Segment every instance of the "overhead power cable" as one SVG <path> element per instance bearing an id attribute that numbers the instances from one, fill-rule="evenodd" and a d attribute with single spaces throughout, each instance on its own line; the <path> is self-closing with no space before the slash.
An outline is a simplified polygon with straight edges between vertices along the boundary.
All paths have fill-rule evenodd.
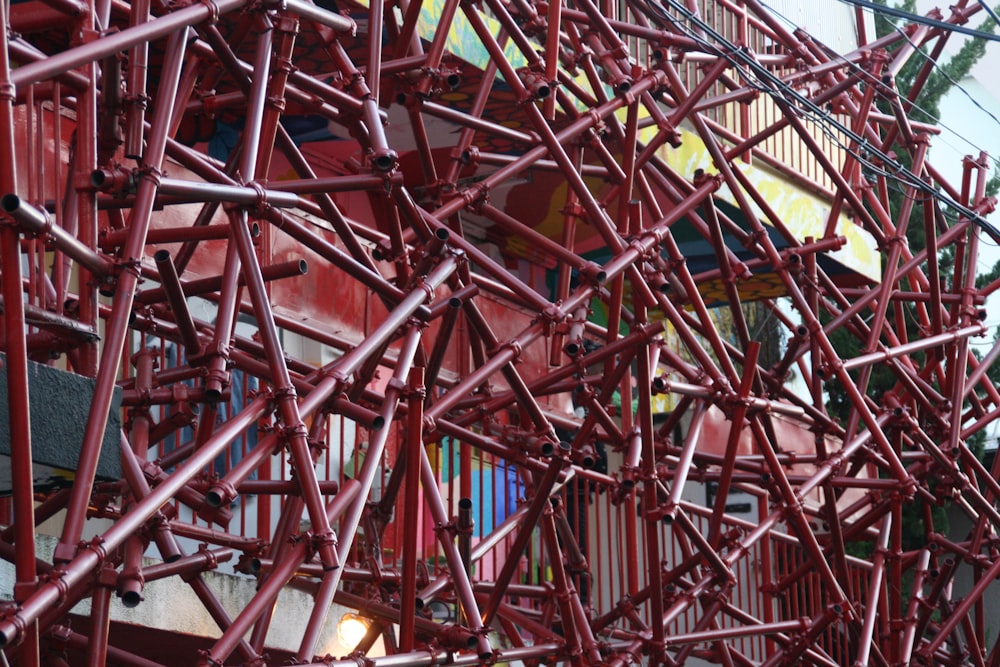
<path id="1" fill-rule="evenodd" d="M 949 84 L 964 95 L 973 105 L 1000 127 L 1000 118 L 985 107 L 958 81 L 951 76 L 946 68 L 928 54 L 903 31 L 896 29 L 900 36 L 912 46 L 916 55 L 931 63 L 937 72 L 948 80 Z M 980 150 L 980 146 L 924 107 L 916 100 L 910 100 L 909 105 L 933 120 L 935 124 L 974 149 Z M 821 41 L 811 35 L 811 40 L 822 48 L 829 57 L 839 61 L 858 75 L 876 85 L 880 83 L 866 70 L 856 63 L 849 60 Z M 772 13 L 794 29 L 799 29 L 798 25 L 771 5 L 767 3 L 761 3 Z M 995 166 L 1000 167 L 1000 158 L 992 155 L 988 156 Z M 888 18 L 880 16 L 883 21 L 890 22 Z M 952 145 L 943 139 L 943 134 L 941 141 L 950 146 Z M 955 152 L 960 150 L 952 146 Z M 992 9 L 990 14 L 995 15 Z"/>
<path id="2" fill-rule="evenodd" d="M 959 33 L 986 40 L 1000 42 L 1000 35 L 985 32 L 975 29 L 924 16 L 896 8 L 878 4 L 869 0 L 841 0 L 849 4 L 869 9 L 884 14 L 947 31 Z"/>
<path id="3" fill-rule="evenodd" d="M 837 143 L 860 162 L 884 175 L 905 185 L 926 193 L 975 223 L 996 238 L 1000 239 L 1000 231 L 982 216 L 933 187 L 898 161 L 841 122 L 832 117 L 824 110 L 771 72 L 754 58 L 697 16 L 678 0 L 662 0 L 680 15 L 674 17 L 656 0 L 648 0 L 644 5 L 654 12 L 656 18 L 671 23 L 711 52 L 731 63 L 743 76 L 745 80 L 755 80 L 768 94 L 794 104 L 796 110 L 810 117 L 831 137 L 837 136 L 828 126 L 857 144 L 857 152 L 837 138 Z M 862 153 L 870 154 L 885 166 L 880 168 L 865 157 Z M 698 28 L 694 30 L 684 25 L 680 17 Z M 712 43 L 702 35 L 710 35 L 718 45 Z"/>
<path id="4" fill-rule="evenodd" d="M 994 10 L 994 9 L 987 4 L 986 0 L 979 0 L 979 3 L 994 21 L 996 23 L 1000 26 L 1000 18 Z"/>
<path id="5" fill-rule="evenodd" d="M 936 71 L 948 81 L 949 85 L 960 92 L 981 112 L 993 120 L 1000 127 L 1000 119 L 992 112 L 981 104 L 967 89 L 948 72 L 946 68 L 928 54 L 909 38 L 903 31 L 899 31 L 905 40 L 915 49 L 915 53 L 932 64 Z M 935 121 L 939 125 L 972 146 L 978 148 L 976 144 L 942 122 L 917 104 L 913 102 L 913 106 Z M 995 164 L 1000 165 L 1000 161 L 994 156 L 989 157 Z M 992 15 L 996 15 L 990 10 Z"/>

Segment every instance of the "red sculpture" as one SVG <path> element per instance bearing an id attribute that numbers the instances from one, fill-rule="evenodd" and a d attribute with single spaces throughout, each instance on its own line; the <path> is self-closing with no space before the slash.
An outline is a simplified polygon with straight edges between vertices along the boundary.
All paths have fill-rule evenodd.
<path id="1" fill-rule="evenodd" d="M 894 78 L 917 46 L 939 53 L 950 31 L 919 23 L 839 55 L 784 23 L 755 0 L 391 2 L 31 0 L 11 5 L 0 51 L 0 245 L 12 489 L 0 555 L 14 564 L 13 601 L 0 605 L 0 647 L 16 664 L 391 665 L 471 664 L 680 665 L 695 659 L 725 665 L 1000 665 L 989 591 L 1000 572 L 997 468 L 973 446 L 1000 410 L 1000 395 L 987 375 L 1000 346 L 978 358 L 971 343 L 988 332 L 982 308 L 997 285 L 975 283 L 983 236 L 996 243 L 984 156 L 967 160 L 961 184 L 950 185 L 927 157 L 932 127 L 909 118 L 930 66 L 900 93 Z M 122 624 L 112 607 L 141 608 L 160 579 L 192 592 L 218 629 L 211 639 L 188 637 L 166 613 L 156 642 Z M 334 604 L 352 610 L 364 633 L 332 655 L 322 640 Z M 54 439 L 72 455 L 71 482 L 39 481 L 40 448 Z M 208 583 L 208 571 L 225 568 L 249 593 L 236 610 Z M 52 557 L 40 558 L 37 524 L 58 517 Z M 307 610 L 288 613 L 275 601 L 290 589 L 307 599 Z M 62 386 L 67 372 L 94 379 L 48 396 L 27 388 Z M 961 25 L 981 7 L 962 0 L 945 23 Z M 277 625 L 297 636 L 291 648 L 268 639 Z M 60 402 L 85 406 L 85 419 L 68 419 Z"/>

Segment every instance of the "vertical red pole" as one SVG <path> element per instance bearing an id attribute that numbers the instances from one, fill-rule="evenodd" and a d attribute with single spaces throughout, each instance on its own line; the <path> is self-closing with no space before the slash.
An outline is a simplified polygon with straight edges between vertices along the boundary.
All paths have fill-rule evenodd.
<path id="1" fill-rule="evenodd" d="M 77 220 L 66 221 L 77 230 L 78 238 L 87 248 L 94 249 L 97 245 L 97 205 L 96 192 L 90 182 L 90 175 L 97 167 L 97 137 L 98 133 L 97 104 L 98 91 L 97 66 L 93 61 L 83 67 L 84 75 L 88 80 L 88 86 L 79 97 L 77 118 L 75 159 L 71 165 L 70 182 L 75 190 Z M 98 317 L 98 292 L 93 273 L 79 265 L 78 272 L 79 315 L 82 322 L 96 329 Z M 97 374 L 99 351 L 96 341 L 80 347 L 76 371 L 91 378 Z M 94 2 L 90 0 L 87 11 L 81 16 L 77 31 L 80 40 L 84 43 L 97 37 L 94 28 Z M 117 350 L 110 350 L 111 355 L 119 354 Z"/>
<path id="2" fill-rule="evenodd" d="M 414 366 L 409 375 L 409 386 L 406 441 L 406 463 L 404 487 L 403 525 L 403 553 L 402 572 L 403 578 L 401 602 L 400 650 L 405 653 L 414 649 L 414 627 L 416 607 L 416 581 L 418 553 L 418 520 L 420 509 L 420 457 L 423 444 L 423 417 L 424 377 L 423 368 Z"/>
<path id="3" fill-rule="evenodd" d="M 893 514 L 884 518 L 878 541 L 874 552 L 872 573 L 870 581 L 861 631 L 858 641 L 858 652 L 855 665 L 868 665 L 878 611 L 880 607 L 879 600 L 883 595 L 883 586 L 885 579 L 886 569 L 885 562 L 888 551 L 892 526 L 897 517 Z"/>
<path id="4" fill-rule="evenodd" d="M 148 65 L 148 42 L 142 42 L 132 47 L 130 52 L 128 81 L 126 98 L 125 139 L 125 157 L 139 159 L 142 154 L 144 131 L 144 119 L 147 102 L 146 97 L 146 84 Z M 130 7 L 130 25 L 134 26 L 147 22 L 150 14 L 150 0 L 134 0 Z"/>
<path id="5" fill-rule="evenodd" d="M 140 602 L 143 585 L 141 574 L 143 547 L 143 541 L 140 535 L 133 535 L 127 539 L 123 560 L 123 565 L 117 588 L 126 607 L 134 607 Z M 134 460 L 136 464 L 146 463 L 148 455 L 148 446 L 151 420 L 148 406 L 138 406 L 130 411 L 129 416 L 131 420 L 131 441 L 127 443 L 123 433 L 121 441 L 122 449 L 131 446 L 134 457 L 124 452 L 122 456 L 128 459 L 124 464 L 129 465 Z M 133 355 L 132 362 L 136 368 L 135 383 L 136 389 L 148 391 L 153 387 L 153 373 L 158 350 L 143 346 Z M 141 472 L 132 469 L 133 475 L 136 482 L 142 477 Z M 139 494 L 133 490 L 134 496 Z"/>
<path id="6" fill-rule="evenodd" d="M 4 302 L 5 365 L 9 402 L 11 453 L 11 471 L 13 496 L 15 553 L 15 602 L 21 602 L 31 593 L 36 582 L 35 520 L 34 513 L 31 428 L 21 264 L 20 237 L 16 223 L 6 219 L 0 227 L 0 264 Z M 15 157 L 14 108 L 15 91 L 10 79 L 10 67 L 6 26 L 10 24 L 6 20 L 0 32 L 0 191 L 16 192 L 17 185 Z M 24 630 L 20 662 L 28 667 L 35 667 L 39 664 L 38 621 L 32 621 Z M 5 20 L 10 7 L 4 2 Z"/>
<path id="7" fill-rule="evenodd" d="M 733 411 L 720 478 L 717 488 L 715 503 L 708 530 L 708 538 L 714 547 L 721 545 L 721 526 L 733 473 L 735 472 L 735 463 L 740 436 L 743 431 L 744 421 L 748 407 L 745 400 L 749 397 L 756 374 L 756 366 L 760 348 L 760 344 L 754 340 L 745 350 L 742 382 L 739 391 L 739 401 Z"/>
<path id="8" fill-rule="evenodd" d="M 453 445 L 459 448 L 459 498 L 473 498 L 472 478 L 473 458 L 473 448 L 456 440 Z M 456 362 L 460 377 L 466 377 L 470 371 L 470 334 L 468 320 L 464 317 L 460 317 L 457 330 Z"/>
<path id="9" fill-rule="evenodd" d="M 94 590 L 90 615 L 90 634 L 87 649 L 87 667 L 103 667 L 107 664 L 108 652 L 108 637 L 110 626 L 110 607 L 113 588 L 116 575 L 112 565 L 106 565 L 97 576 L 99 580 Z"/>
<path id="10" fill-rule="evenodd" d="M 244 274 L 258 324 L 262 342 L 275 386 L 277 406 L 286 428 L 287 445 L 295 467 L 296 475 L 310 519 L 318 549 L 324 565 L 328 569 L 334 569 L 339 563 L 335 549 L 336 538 L 332 530 L 324 508 L 305 427 L 285 360 L 257 258 L 255 254 L 245 214 L 232 225 L 234 242 L 240 255 Z"/>
<path id="11" fill-rule="evenodd" d="M 9 401 L 11 447 L 11 466 L 16 553 L 15 558 L 15 600 L 19 602 L 32 590 L 36 580 L 32 451 L 28 388 L 28 372 L 21 283 L 19 235 L 12 222 L 0 226 L 0 249 L 2 255 L 4 309 L 4 321 L 6 337 L 5 360 Z M 36 622 L 25 629 L 24 644 L 20 659 L 27 665 L 38 665 L 38 630 Z M 9 145 L 0 147 L 0 154 L 7 163 L 6 156 L 13 157 L 11 132 Z M 13 180 L 12 168 L 4 164 L 0 178 Z M 0 104 L 9 108 L 9 98 L 3 94 Z M 4 130 L 2 138 L 6 144 L 8 132 Z M 0 44 L 0 51 L 6 54 L 6 48 Z M 11 119 L 9 112 L 5 118 Z"/>
<path id="12" fill-rule="evenodd" d="M 427 58 L 424 68 L 426 73 L 417 86 L 418 92 L 423 95 L 427 95 L 433 83 L 431 72 L 436 72 L 440 67 L 442 57 L 444 53 L 448 38 L 450 25 L 452 24 L 456 12 L 460 4 L 457 0 L 445 0 L 439 19 L 439 24 L 435 32 L 435 37 L 430 46 L 427 53 Z"/>
<path id="13" fill-rule="evenodd" d="M 213 340 L 206 353 L 208 357 L 205 384 L 205 395 L 208 402 L 214 404 L 221 400 L 223 390 L 229 386 L 230 376 L 228 369 L 229 349 L 239 307 L 240 295 L 239 283 L 240 275 L 240 260 L 234 244 L 230 242 L 227 247 L 219 298 Z M 232 219 L 238 215 L 233 211 L 226 211 Z"/>
<path id="14" fill-rule="evenodd" d="M 478 644 L 478 655 L 482 661 L 492 657 L 493 650 L 487 634 L 485 619 L 490 619 L 492 615 L 487 612 L 480 614 L 478 602 L 475 597 L 470 579 L 463 567 L 462 560 L 454 541 L 443 536 L 439 541 L 451 571 L 456 596 L 463 609 L 470 628 L 477 636 Z M 435 522 L 445 531 L 449 522 L 446 510 L 437 487 L 436 478 L 425 450 L 421 447 L 419 451 L 420 459 L 420 471 L 425 500 L 429 511 Z M 491 600 L 498 599 L 499 595 L 495 592 Z"/>
<path id="15" fill-rule="evenodd" d="M 645 515 L 644 545 L 647 565 L 661 562 L 662 557 L 661 548 L 662 525 L 659 520 L 657 487 L 660 482 L 656 467 L 655 437 L 652 412 L 652 371 L 649 345 L 640 345 L 636 351 L 636 362 L 638 370 L 638 420 L 636 426 L 641 439 L 643 483 L 642 510 Z M 652 623 L 652 665 L 664 661 L 664 608 L 663 597 L 659 594 L 663 587 L 663 572 L 661 567 L 647 566 L 648 585 L 654 592 L 650 599 Z M 647 323 L 646 307 L 637 301 L 634 305 L 637 324 Z M 684 481 L 678 476 L 674 482 L 674 491 L 678 491 L 678 484 L 683 488 Z M 638 552 L 638 544 L 631 543 L 626 546 L 630 553 Z M 631 413 L 631 403 L 626 409 Z M 631 372 L 626 377 L 631 380 Z M 623 412 L 627 407 L 623 404 Z M 697 438 L 691 434 L 692 440 Z"/>
<path id="16" fill-rule="evenodd" d="M 565 571 L 562 552 L 559 546 L 552 514 L 552 508 L 550 503 L 545 509 L 540 521 L 541 534 L 552 572 L 552 583 L 555 589 L 555 601 L 558 605 L 562 621 L 562 629 L 561 633 L 566 639 L 569 654 L 578 655 L 581 649 L 580 632 L 583 628 L 578 628 L 576 622 L 570 602 L 570 598 L 576 595 L 571 582 Z"/>
<path id="17" fill-rule="evenodd" d="M 547 30 L 545 46 L 545 82 L 552 82 L 557 80 L 558 74 L 560 43 L 560 32 L 562 8 L 562 0 L 551 0 L 548 5 L 547 16 Z M 556 95 L 550 95 L 543 100 L 543 116 L 549 120 L 555 120 Z"/>

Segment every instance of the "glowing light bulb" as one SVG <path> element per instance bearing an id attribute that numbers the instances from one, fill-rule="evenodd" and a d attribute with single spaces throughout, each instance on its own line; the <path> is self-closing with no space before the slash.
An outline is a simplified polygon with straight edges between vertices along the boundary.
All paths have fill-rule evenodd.
<path id="1" fill-rule="evenodd" d="M 337 631 L 338 637 L 343 646 L 352 649 L 357 646 L 367 633 L 369 626 L 368 620 L 354 613 L 346 613 L 341 619 L 338 624 Z"/>

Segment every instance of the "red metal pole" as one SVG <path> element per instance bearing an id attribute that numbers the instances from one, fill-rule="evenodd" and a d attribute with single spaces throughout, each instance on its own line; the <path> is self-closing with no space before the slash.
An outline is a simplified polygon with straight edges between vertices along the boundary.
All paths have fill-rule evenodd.
<path id="1" fill-rule="evenodd" d="M 0 227 L 0 263 L 4 303 L 5 366 L 10 424 L 10 464 L 14 515 L 15 573 L 14 600 L 21 604 L 35 587 L 37 575 L 36 563 L 31 424 L 28 388 L 28 368 L 25 332 L 20 243 L 18 230 L 11 221 L 5 221 Z M 13 193 L 17 188 L 15 153 L 14 88 L 10 82 L 10 63 L 8 58 L 6 30 L 0 30 L 0 189 Z M 39 630 L 37 622 L 30 621 L 24 625 L 21 659 L 29 667 L 39 666 Z"/>
<path id="2" fill-rule="evenodd" d="M 112 393 L 127 333 L 128 321 L 138 277 L 136 270 L 125 270 L 119 274 L 114 297 L 117 306 L 107 328 L 105 339 L 105 353 L 100 365 L 77 470 L 73 491 L 60 541 L 55 550 L 54 559 L 59 562 L 68 562 L 74 557 L 82 532 L 95 474 Z M 129 238 L 124 249 L 124 257 L 139 259 L 141 255 L 150 221 L 157 180 L 163 158 L 167 128 L 172 110 L 168 105 L 157 108 L 152 124 L 153 130 L 148 142 L 145 161 L 149 169 L 140 182 Z M 179 77 L 187 30 L 183 28 L 168 39 L 167 56 L 160 82 L 159 95 L 164 99 L 173 99 Z"/>
<path id="3" fill-rule="evenodd" d="M 239 643 L 243 635 L 250 627 L 265 608 L 272 606 L 279 591 L 291 578 L 295 571 L 308 556 L 313 546 L 309 541 L 301 540 L 284 557 L 279 567 L 272 571 L 266 581 L 257 592 L 253 599 L 232 622 L 205 657 L 199 662 L 204 665 L 220 664 L 229 656 Z M 359 483 L 349 481 L 335 498 L 326 506 L 327 522 L 334 520 L 347 510 L 356 497 L 361 486 Z"/>
<path id="4" fill-rule="evenodd" d="M 573 655 L 578 655 L 581 651 L 581 632 L 585 630 L 589 631 L 589 625 L 580 626 L 573 612 L 570 600 L 576 594 L 572 589 L 572 584 L 566 574 L 563 561 L 563 555 L 559 545 L 554 523 L 552 519 L 552 510 L 551 503 L 544 510 L 540 523 L 542 537 L 552 570 L 552 576 L 556 599 L 563 622 L 561 630 L 561 635 L 566 638 L 568 652 Z M 600 661 L 600 653 L 597 651 L 597 660 Z"/>
<path id="5" fill-rule="evenodd" d="M 108 656 L 108 635 L 110 627 L 110 607 L 114 581 L 116 577 L 114 570 L 110 565 L 106 565 L 99 573 L 98 580 L 91 599 L 90 624 L 90 632 L 88 646 L 88 667 L 102 667 L 107 664 Z"/>
<path id="6" fill-rule="evenodd" d="M 425 393 L 423 368 L 415 367 L 410 370 L 408 381 L 406 447 L 404 491 L 402 500 L 403 536 L 401 610 L 416 610 L 416 581 L 418 552 L 418 518 L 420 490 L 420 469 L 418 465 L 423 447 L 423 407 Z M 413 615 L 405 612 L 400 619 L 400 651 L 407 652 L 414 650 L 413 636 L 414 632 Z"/>
<path id="7" fill-rule="evenodd" d="M 343 389 L 346 380 L 354 373 L 374 347 L 395 334 L 399 326 L 415 312 L 433 290 L 445 280 L 455 266 L 453 261 L 445 260 L 426 278 L 423 289 L 416 289 L 401 302 L 398 308 L 391 313 L 379 328 L 366 338 L 365 342 L 331 363 L 321 374 L 322 379 L 304 399 L 299 407 L 299 413 L 304 417 L 310 416 L 334 393 Z M 276 436 L 270 435 L 264 439 L 211 490 L 207 495 L 211 503 L 221 505 L 235 497 L 235 484 L 247 477 L 272 450 L 277 442 Z M 392 415 L 382 414 L 383 423 L 391 420 Z"/>
<path id="8" fill-rule="evenodd" d="M 886 556 L 888 552 L 890 532 L 893 522 L 893 517 L 887 516 L 884 520 L 874 552 L 872 573 L 868 591 L 868 595 L 864 609 L 863 625 L 857 641 L 858 653 L 854 665 L 868 665 L 875 629 L 876 617 L 880 607 L 879 600 L 884 594 L 883 588 L 886 572 Z"/>
<path id="9" fill-rule="evenodd" d="M 113 263 L 86 245 L 66 230 L 52 222 L 48 214 L 33 207 L 13 193 L 9 193 L 0 198 L 0 207 L 23 227 L 26 231 L 51 238 L 54 245 L 61 251 L 95 274 L 97 278 L 104 279 L 113 272 Z"/>
<path id="10" fill-rule="evenodd" d="M 485 612 L 481 615 L 469 577 L 463 569 L 461 556 L 450 533 L 448 516 L 438 489 L 436 476 L 431 466 L 425 450 L 420 447 L 420 475 L 428 511 L 438 527 L 438 538 L 450 569 L 456 596 L 462 607 L 470 629 L 477 638 L 477 655 L 480 660 L 492 658 L 494 651 L 486 632 L 492 614 Z M 502 592 L 495 592 L 490 600 L 498 600 Z M 508 575 L 506 582 L 510 579 Z"/>
<path id="11" fill-rule="evenodd" d="M 240 8 L 244 6 L 244 0 L 220 0 L 211 7 L 195 5 L 185 7 L 147 22 L 131 27 L 38 61 L 21 66 L 12 72 L 11 79 L 15 86 L 20 87 L 46 80 L 90 62 L 95 62 L 144 42 L 149 42 L 166 36 L 179 34 L 185 28 Z M 162 97 L 158 91 L 157 97 Z M 170 96 L 164 99 L 174 99 Z"/>
<path id="12" fill-rule="evenodd" d="M 360 485 L 356 496 L 360 499 L 345 510 L 340 529 L 338 549 L 340 562 L 346 563 L 352 547 L 376 477 L 380 472 L 391 428 L 383 428 L 378 431 L 369 444 L 363 465 L 355 478 Z M 388 423 L 396 412 L 402 388 L 411 368 L 420 340 L 420 330 L 416 327 L 409 327 L 398 360 L 393 377 L 395 382 L 388 386 L 380 413 Z M 328 598 L 323 597 L 318 600 L 317 608 L 321 612 L 312 616 L 298 653 L 302 660 L 311 653 L 329 605 L 318 605 Z M 321 592 L 324 596 L 332 594 L 337 590 L 344 571 L 342 567 L 327 573 L 324 577 Z"/>
<path id="13" fill-rule="evenodd" d="M 286 428 L 287 445 L 295 465 L 296 474 L 313 526 L 314 537 L 324 565 L 332 570 L 339 565 L 335 549 L 336 539 L 322 506 L 322 498 L 318 489 L 313 460 L 309 447 L 306 430 L 281 348 L 276 327 L 271 311 L 259 265 L 244 216 L 242 221 L 233 223 L 233 240 L 239 253 L 250 297 L 253 304 L 268 363 L 275 382 L 277 405 Z"/>

